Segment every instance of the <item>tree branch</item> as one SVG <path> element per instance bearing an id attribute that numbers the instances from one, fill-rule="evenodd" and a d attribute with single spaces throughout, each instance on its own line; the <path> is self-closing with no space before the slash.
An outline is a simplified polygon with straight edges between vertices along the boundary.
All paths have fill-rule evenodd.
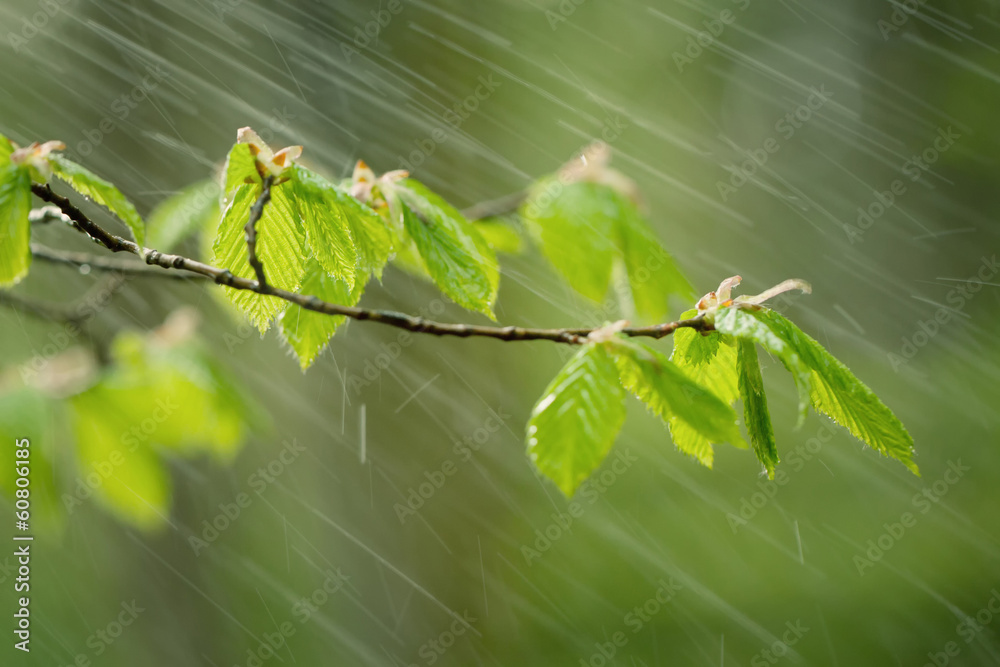
<path id="1" fill-rule="evenodd" d="M 516 211 L 526 198 L 528 194 L 526 190 L 521 190 L 493 200 L 476 203 L 461 211 L 462 215 L 467 219 L 471 221 L 502 215 Z"/>
<path id="2" fill-rule="evenodd" d="M 206 276 L 195 274 L 188 274 L 165 272 L 159 267 L 151 266 L 141 262 L 132 260 L 121 260 L 114 257 L 105 257 L 88 253 L 58 250 L 38 244 L 31 244 L 31 252 L 35 258 L 47 262 L 87 268 L 98 271 L 105 271 L 140 277 L 146 277 L 165 278 L 179 280 L 205 280 Z"/>
<path id="3" fill-rule="evenodd" d="M 256 226 L 262 215 L 265 207 L 271 199 L 271 188 L 274 180 L 272 176 L 267 176 L 263 181 L 263 188 L 261 193 L 250 209 L 248 219 L 245 228 L 248 262 L 254 271 L 259 285 L 261 289 L 260 293 L 268 293 L 269 289 L 263 265 L 256 253 L 257 233 Z"/>
<path id="4" fill-rule="evenodd" d="M 75 227 L 112 252 L 127 252 L 143 258 L 148 265 L 182 271 L 212 280 L 216 283 L 233 289 L 244 290 L 276 297 L 311 311 L 358 320 L 376 322 L 413 332 L 442 336 L 471 337 L 486 337 L 506 341 L 546 340 L 573 345 L 585 343 L 586 338 L 595 328 L 544 329 L 509 326 L 504 327 L 463 324 L 442 323 L 391 311 L 365 309 L 326 302 L 316 297 L 291 292 L 234 275 L 230 271 L 175 254 L 166 254 L 153 249 L 145 249 L 133 242 L 108 232 L 91 220 L 66 198 L 56 194 L 46 185 L 32 184 L 32 192 L 42 200 L 57 206 L 73 221 Z M 622 333 L 635 337 L 663 338 L 680 328 L 690 328 L 701 331 L 709 331 L 713 329 L 701 316 L 689 319 L 638 328 L 625 328 Z"/>

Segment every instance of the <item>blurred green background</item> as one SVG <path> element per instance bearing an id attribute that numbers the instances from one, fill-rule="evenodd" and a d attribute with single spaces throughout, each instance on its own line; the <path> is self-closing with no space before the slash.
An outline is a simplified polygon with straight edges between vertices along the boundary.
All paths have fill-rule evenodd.
<path id="1" fill-rule="evenodd" d="M 32 585 L 33 641 L 30 656 L 14 650 L 6 633 L 3 664 L 50 665 L 544 665 L 849 665 L 998 664 L 1000 618 L 986 606 L 1000 585 L 998 412 L 1000 275 L 965 299 L 948 295 L 996 257 L 1000 14 L 996 2 L 909 5 L 857 2 L 490 2 L 109 2 L 4 0 L 0 5 L 0 131 L 21 143 L 60 138 L 81 162 L 117 183 L 144 213 L 167 195 L 211 174 L 243 125 L 271 131 L 274 145 L 302 144 L 310 164 L 345 177 L 359 157 L 381 172 L 402 167 L 439 126 L 447 132 L 413 174 L 461 206 L 513 192 L 554 169 L 610 124 L 626 127 L 613 143 L 614 165 L 639 182 L 658 235 L 702 294 L 738 272 L 749 295 L 793 276 L 812 282 L 813 296 L 791 298 L 779 308 L 856 371 L 902 419 L 915 439 L 920 479 L 840 431 L 807 460 L 795 455 L 826 423 L 815 415 L 795 431 L 794 387 L 780 365 L 761 357 L 786 480 L 743 526 L 729 519 L 766 487 L 752 453 L 720 448 L 712 471 L 676 452 L 660 423 L 635 403 L 616 447 L 639 459 L 602 492 L 577 498 L 585 512 L 564 531 L 552 517 L 568 507 L 556 488 L 536 475 L 524 453 L 523 428 L 532 406 L 565 357 L 553 344 L 416 338 L 374 380 L 356 381 L 400 333 L 373 324 L 351 323 L 305 376 L 274 334 L 248 336 L 202 284 L 132 280 L 93 322 L 99 332 L 152 329 L 184 303 L 202 311 L 201 335 L 215 360 L 238 378 L 272 422 L 228 465 L 204 456 L 172 463 L 173 511 L 163 531 L 141 532 L 90 501 L 35 542 Z M 502 323 L 542 326 L 597 324 L 609 317 L 569 291 L 533 251 L 504 258 L 498 317 Z M 362 304 L 414 313 L 441 303 L 434 287 L 391 268 Z M 9 370 L 35 355 L 55 328 L 4 308 L 0 313 L 2 365 Z M 69 303 L 95 284 L 98 276 L 39 262 L 18 294 Z M 252 500 L 210 546 L 195 553 L 188 541 L 244 491 Z M 394 507 L 450 459 L 458 470 L 402 523 Z M 258 494 L 249 480 L 293 438 L 306 449 Z M 859 237 L 849 229 L 897 178 L 906 189 Z M 943 305 L 953 317 L 901 365 L 893 360 Z M 36 240 L 56 247 L 93 250 L 80 236 L 50 224 L 36 230 Z M 934 504 L 913 501 L 958 462 L 969 470 Z M 486 78 L 496 89 L 458 124 L 447 114 Z M 627 614 L 651 601 L 671 577 L 681 589 L 645 621 Z M 73 446 L 60 420 L 32 436 L 68 456 Z M 949 131 L 958 137 L 923 169 L 907 162 Z M 110 644 L 98 639 L 132 602 L 143 610 Z M 13 627 L 13 573 L 0 570 L 5 627 Z M 856 559 L 881 539 L 892 546 L 860 574 Z M 163 74 L 138 103 L 121 106 L 152 69 Z M 273 656 L 260 646 L 283 626 L 294 630 Z M 798 623 L 801 635 L 788 650 L 763 653 Z M 917 519 L 899 538 L 884 537 L 905 511 Z M 477 320 L 449 303 L 438 320 Z M 772 137 L 779 148 L 759 165 L 749 162 Z M 747 183 L 722 196 L 719 185 L 750 171 Z M 820 88 L 830 94 L 817 108 L 800 107 Z M 463 438 L 483 443 L 465 460 Z M 620 630 L 628 640 L 603 656 Z M 301 599 L 324 601 L 306 614 Z"/>

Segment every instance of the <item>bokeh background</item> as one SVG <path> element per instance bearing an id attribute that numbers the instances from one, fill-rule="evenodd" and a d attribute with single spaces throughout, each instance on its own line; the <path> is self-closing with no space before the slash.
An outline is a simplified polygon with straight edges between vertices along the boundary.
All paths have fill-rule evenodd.
<path id="1" fill-rule="evenodd" d="M 203 456 L 173 462 L 173 511 L 163 531 L 141 532 L 90 501 L 34 544 L 32 653 L 21 654 L 5 631 L 4 664 L 47 665 L 724 665 L 985 665 L 1000 662 L 1000 617 L 987 606 L 1000 586 L 997 326 L 1000 322 L 997 210 L 1000 11 L 996 2 L 947 3 L 579 0 L 510 2 L 335 2 L 2 0 L 0 12 L 0 131 L 20 143 L 61 138 L 78 159 L 118 184 L 143 212 L 189 183 L 210 176 L 243 125 L 269 130 L 275 145 L 303 144 L 311 164 L 341 177 L 362 157 L 379 172 L 402 167 L 438 127 L 447 133 L 413 173 L 460 206 L 518 191 L 617 123 L 613 163 L 640 184 L 656 231 L 702 294 L 737 272 L 751 294 L 792 276 L 810 280 L 814 294 L 785 301 L 779 307 L 850 366 L 899 415 L 914 437 L 922 479 L 862 446 L 841 429 L 810 458 L 794 457 L 825 425 L 816 415 L 795 431 L 794 387 L 778 363 L 762 358 L 786 480 L 744 525 L 731 519 L 763 486 L 752 454 L 720 447 L 711 471 L 675 451 L 663 427 L 635 403 L 616 447 L 638 457 L 566 530 L 552 528 L 568 501 L 534 472 L 524 453 L 523 429 L 532 405 L 565 358 L 552 344 L 416 338 L 375 379 L 359 380 L 398 331 L 358 322 L 342 330 L 314 368 L 304 375 L 275 335 L 248 335 L 201 283 L 132 280 L 94 320 L 96 331 L 149 330 L 186 303 L 202 312 L 201 335 L 215 357 L 249 390 L 271 421 L 228 466 Z M 532 250 L 503 258 L 499 321 L 539 327 L 596 323 L 615 317 L 576 297 Z M 306 447 L 209 547 L 196 553 L 189 543 L 292 438 Z M 362 303 L 409 312 L 441 306 L 433 286 L 392 268 Z M 69 303 L 95 284 L 97 273 L 38 263 L 18 294 Z M 4 308 L 0 313 L 2 364 L 10 369 L 35 354 L 54 328 Z M 448 460 L 458 468 L 414 516 L 399 520 L 395 507 Z M 906 188 L 859 236 L 849 228 L 898 178 Z M 640 624 L 627 615 L 672 578 L 681 589 Z M 952 316 L 903 363 L 894 359 L 942 306 Z M 958 462 L 969 470 L 936 503 L 913 501 Z M 61 248 L 92 250 L 78 235 L 51 225 L 36 230 L 36 240 Z M 459 123 L 447 124 L 448 111 L 472 94 L 484 78 L 496 89 Z M 304 619 L 300 599 L 313 596 L 337 567 L 347 581 Z M 92 639 L 133 602 L 144 611 L 109 644 Z M 162 76 L 125 115 L 117 103 L 153 71 Z M 906 163 L 932 146 L 939 132 L 957 138 L 922 168 Z M 73 443 L 56 420 L 39 437 L 70 451 Z M 259 647 L 285 624 L 295 630 L 274 655 Z M 891 546 L 859 574 L 858 560 L 880 538 Z M 779 148 L 758 168 L 747 162 L 772 137 Z M 14 609 L 13 574 L 3 571 L 3 610 Z M 899 538 L 884 537 L 905 511 L 917 517 Z M 547 530 L 557 538 L 530 560 L 524 552 Z M 609 660 L 600 650 L 619 630 L 628 638 Z M 465 437 L 483 443 L 466 461 L 455 448 Z M 438 319 L 478 319 L 449 304 Z M 723 195 L 718 184 L 748 174 L 747 183 Z M 816 109 L 800 110 L 817 89 L 830 93 Z"/>

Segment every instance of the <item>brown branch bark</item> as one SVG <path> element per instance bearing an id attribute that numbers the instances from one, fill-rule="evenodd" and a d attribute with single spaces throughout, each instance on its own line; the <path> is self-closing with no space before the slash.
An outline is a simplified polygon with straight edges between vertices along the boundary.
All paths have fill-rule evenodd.
<path id="1" fill-rule="evenodd" d="M 263 188 L 259 196 L 250 209 L 247 223 L 244 228 L 247 248 L 248 262 L 254 272 L 260 287 L 260 293 L 270 293 L 263 264 L 258 257 L 256 252 L 257 234 L 256 226 L 262 215 L 265 207 L 271 199 L 271 188 L 274 180 L 272 176 L 267 176 L 263 181 Z"/>
<path id="2" fill-rule="evenodd" d="M 287 291 L 253 280 L 236 276 L 230 272 L 190 258 L 141 247 L 134 242 L 108 232 L 91 220 L 66 198 L 56 194 L 46 185 L 32 184 L 33 193 L 41 199 L 57 206 L 72 220 L 77 228 L 112 252 L 126 252 L 142 257 L 147 265 L 173 270 L 179 270 L 195 276 L 201 276 L 228 287 L 273 296 L 315 312 L 380 323 L 413 332 L 442 336 L 471 337 L 486 337 L 506 341 L 544 340 L 568 344 L 582 344 L 594 328 L 571 328 L 545 329 L 510 326 L 488 326 L 468 324 L 441 323 L 392 311 L 375 310 L 326 302 L 316 297 Z M 681 328 L 690 328 L 702 331 L 710 331 L 712 326 L 699 317 L 644 327 L 626 328 L 621 332 L 629 336 L 662 338 Z M 96 267 L 96 262 L 86 262 Z"/>

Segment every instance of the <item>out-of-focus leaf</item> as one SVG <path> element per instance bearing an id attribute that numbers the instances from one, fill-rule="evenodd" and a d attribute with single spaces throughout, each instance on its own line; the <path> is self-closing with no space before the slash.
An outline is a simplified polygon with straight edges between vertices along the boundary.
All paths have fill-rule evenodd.
<path id="1" fill-rule="evenodd" d="M 457 210 L 417 181 L 408 178 L 392 189 L 402 202 L 403 225 L 406 233 L 414 243 L 432 279 L 447 296 L 463 307 L 494 318 L 492 308 L 496 298 L 499 282 L 499 269 L 494 253 L 476 229 Z"/>
<path id="2" fill-rule="evenodd" d="M 566 496 L 572 496 L 577 487 L 598 467 L 610 450 L 625 418 L 624 391 L 619 381 L 617 369 L 604 344 L 588 343 L 563 368 L 548 387 L 533 410 L 527 431 L 529 456 L 542 473 L 554 481 Z"/>
<path id="3" fill-rule="evenodd" d="M 271 199 L 257 224 L 257 255 L 263 264 L 268 284 L 291 292 L 300 289 L 305 270 L 305 234 L 287 183 L 273 187 Z M 234 275 L 255 280 L 255 274 L 248 261 L 244 228 L 249 218 L 249 210 L 261 192 L 260 186 L 246 184 L 237 189 L 224 213 L 213 249 L 215 265 L 231 271 Z M 263 296 L 250 291 L 224 288 L 231 301 L 263 333 L 269 328 L 274 318 L 288 306 L 288 302 L 271 296 Z"/>
<path id="4" fill-rule="evenodd" d="M 12 142 L 4 135 L 0 134 L 0 167 L 4 166 L 10 162 L 10 156 L 14 149 Z"/>
<path id="5" fill-rule="evenodd" d="M 721 309 L 715 317 L 715 327 L 720 331 L 756 342 L 780 359 L 793 375 L 815 410 L 824 414 L 845 427 L 856 437 L 882 454 L 900 461 L 914 474 L 920 474 L 912 459 L 913 441 L 903 425 L 887 406 L 843 364 L 786 318 L 768 308 L 750 308 L 730 307 Z"/>
<path id="6" fill-rule="evenodd" d="M 346 321 L 345 317 L 322 314 L 304 308 L 293 303 L 280 317 L 280 325 L 283 336 L 298 358 L 302 369 L 306 370 L 312 364 L 340 326 Z M 303 293 L 315 296 L 327 302 L 353 306 L 359 301 L 367 278 L 367 272 L 360 272 L 352 289 L 343 281 L 328 275 L 322 266 L 315 260 L 310 260 L 306 268 L 306 273 L 302 286 Z"/>
<path id="7" fill-rule="evenodd" d="M 145 224 L 132 203 L 111 183 L 101 178 L 84 167 L 71 161 L 60 154 L 52 153 L 47 157 L 54 174 L 71 186 L 74 190 L 104 207 L 110 211 L 126 224 L 136 242 L 141 246 L 145 246 Z"/>
<path id="8" fill-rule="evenodd" d="M 650 411 L 669 424 L 672 418 L 677 418 L 710 443 L 727 442 L 737 447 L 746 448 L 736 423 L 736 415 L 732 408 L 713 392 L 692 380 L 664 355 L 637 341 L 620 337 L 610 346 L 618 368 L 620 379 L 625 388 L 642 400 Z M 676 446 L 708 467 L 712 465 L 711 447 L 705 448 L 703 442 L 683 438 L 674 440 Z"/>
<path id="9" fill-rule="evenodd" d="M 523 237 L 511 225 L 499 219 L 489 219 L 475 221 L 475 227 L 494 251 L 509 254 L 522 254 L 524 247 Z"/>
<path id="10" fill-rule="evenodd" d="M 618 201 L 620 245 L 632 300 L 639 316 L 650 321 L 662 321 L 668 311 L 668 296 L 675 295 L 690 300 L 694 294 L 693 287 L 681 273 L 674 261 L 657 239 L 635 204 L 619 193 L 613 192 Z"/>
<path id="11" fill-rule="evenodd" d="M 51 401 L 37 390 L 21 387 L 0 395 L 0 442 L 4 443 L 10 460 L 8 465 L 0 466 L 0 488 L 12 503 L 15 498 L 17 473 L 14 466 L 28 468 L 30 512 L 29 525 L 34 529 L 56 531 L 64 524 L 63 515 L 59 500 L 60 480 L 57 471 L 60 460 L 58 454 L 61 443 L 61 436 L 55 427 L 55 411 Z M 28 459 L 16 458 L 16 452 L 26 448 Z M 14 443 L 28 438 L 30 444 L 26 447 L 16 447 Z"/>
<path id="12" fill-rule="evenodd" d="M 752 448 L 765 469 L 769 478 L 773 480 L 775 467 L 780 460 L 778 454 L 761 374 L 755 343 L 742 337 L 737 343 L 737 366 L 739 378 L 739 388 L 744 408 L 744 417 Z"/>
<path id="13" fill-rule="evenodd" d="M 613 265 L 616 256 L 617 220 L 620 215 L 618 201 L 611 189 L 598 184 L 584 182 L 564 184 L 554 177 L 539 180 L 533 185 L 526 200 L 521 206 L 520 213 L 532 235 L 537 239 L 545 256 L 574 289 L 594 301 L 601 302 L 607 293 Z"/>
<path id="14" fill-rule="evenodd" d="M 12 163 L 8 160 L 5 165 L 0 166 L 0 287 L 8 287 L 17 283 L 27 275 L 31 263 L 30 240 L 31 231 L 29 217 L 31 205 L 31 180 L 28 170 Z"/>
<path id="15" fill-rule="evenodd" d="M 145 405 L 145 397 L 129 388 L 115 388 L 100 384 L 69 400 L 72 431 L 76 439 L 80 475 L 85 477 L 94 471 L 96 484 L 90 486 L 96 499 L 120 518 L 145 530 L 157 529 L 165 524 L 170 511 L 171 483 L 163 463 L 146 441 L 138 436 L 144 434 L 142 419 L 137 421 L 133 417 L 153 408 Z"/>
<path id="16" fill-rule="evenodd" d="M 150 246 L 162 252 L 172 252 L 185 239 L 195 234 L 208 225 L 217 224 L 221 213 L 219 202 L 219 187 L 214 180 L 206 180 L 191 185 L 161 202 L 148 216 L 148 238 Z"/>

